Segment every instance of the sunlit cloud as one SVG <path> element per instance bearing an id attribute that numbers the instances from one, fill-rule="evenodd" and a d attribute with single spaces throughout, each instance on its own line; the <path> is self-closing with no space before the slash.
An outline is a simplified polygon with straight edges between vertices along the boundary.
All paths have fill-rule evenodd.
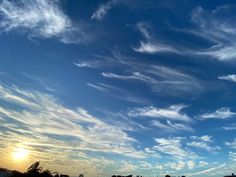
<path id="1" fill-rule="evenodd" d="M 94 117 L 82 108 L 72 109 L 67 108 L 61 104 L 59 100 L 55 99 L 53 96 L 38 92 L 24 90 L 14 87 L 1 86 L 1 90 L 0 99 L 12 104 L 18 108 L 18 110 L 14 110 L 9 107 L 0 107 L 0 114 L 2 123 L 1 127 L 7 130 L 1 138 L 2 141 L 7 142 L 12 142 L 14 137 L 19 137 L 13 142 L 25 142 L 27 145 L 37 147 L 46 147 L 57 148 L 59 145 L 61 149 L 66 149 L 86 151 L 91 151 L 117 154 L 131 156 L 129 157 L 144 158 L 147 153 L 140 151 L 136 151 L 132 145 L 136 140 L 128 135 L 128 134 L 119 127 L 107 123 L 98 118 Z"/>

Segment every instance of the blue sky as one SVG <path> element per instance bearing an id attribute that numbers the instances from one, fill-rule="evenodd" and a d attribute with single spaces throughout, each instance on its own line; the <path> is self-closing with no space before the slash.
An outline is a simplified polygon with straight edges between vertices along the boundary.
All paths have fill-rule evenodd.
<path id="1" fill-rule="evenodd" d="M 18 1 L 0 0 L 0 7 L 0 117 L 0 158 L 4 167 L 25 170 L 30 163 L 40 159 L 42 165 L 52 170 L 65 172 L 75 177 L 79 172 L 89 176 L 109 176 L 113 174 L 140 174 L 146 176 L 161 176 L 165 174 L 195 176 L 218 176 L 235 171 L 236 147 L 236 110 L 235 106 L 236 70 L 236 34 L 235 15 L 236 5 L 234 1 L 164 1 L 110 0 L 106 1 L 66 0 L 22 0 Z M 30 156 L 19 164 L 12 161 L 11 152 L 20 147 L 28 150 Z"/>

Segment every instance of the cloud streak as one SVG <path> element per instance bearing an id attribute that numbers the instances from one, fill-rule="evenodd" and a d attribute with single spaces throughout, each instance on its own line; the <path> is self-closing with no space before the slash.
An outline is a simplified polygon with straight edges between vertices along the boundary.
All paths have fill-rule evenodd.
<path id="1" fill-rule="evenodd" d="M 236 82 L 236 75 L 235 74 L 232 74 L 228 75 L 223 75 L 218 77 L 218 79 L 223 80 L 231 81 L 232 82 Z"/>
<path id="2" fill-rule="evenodd" d="M 192 120 L 193 119 L 181 111 L 185 108 L 186 108 L 186 105 L 181 105 L 181 104 L 179 105 L 172 105 L 166 108 L 157 108 L 152 106 L 148 107 L 138 108 L 135 109 L 130 111 L 128 114 L 129 116 L 134 117 L 148 117 L 156 119 L 169 119 L 174 120 L 187 122 L 191 122 Z"/>
<path id="3" fill-rule="evenodd" d="M 212 143 L 211 136 L 205 135 L 200 137 L 192 136 L 191 138 L 194 140 L 189 142 L 188 141 L 187 145 L 192 147 L 201 149 L 205 150 L 209 152 L 215 152 L 221 149 L 219 146 L 211 146 L 210 143 Z"/>
<path id="4" fill-rule="evenodd" d="M 226 13 L 230 13 L 234 11 L 234 7 L 231 7 L 227 5 L 223 6 L 221 6 L 211 11 L 207 11 L 202 8 L 201 6 L 195 9 L 192 13 L 192 22 L 198 25 L 199 29 L 198 33 L 199 32 L 201 36 L 214 44 L 209 48 L 196 53 L 196 54 L 205 55 L 211 56 L 215 58 L 223 61 L 226 60 L 231 60 L 236 58 L 236 46 L 235 39 L 236 37 L 234 19 L 235 16 L 231 16 L 230 18 L 226 18 L 220 14 Z"/>
<path id="5" fill-rule="evenodd" d="M 179 137 L 174 137 L 172 138 L 155 138 L 155 142 L 158 144 L 154 146 L 153 149 L 158 151 L 162 153 L 170 155 L 172 157 L 174 157 L 180 159 L 188 157 L 194 157 L 190 155 L 192 153 L 187 151 L 182 147 L 182 142 L 183 138 Z"/>
<path id="6" fill-rule="evenodd" d="M 235 114 L 236 116 L 236 113 L 231 111 L 230 108 L 226 107 L 222 107 L 213 112 L 201 114 L 202 115 L 196 116 L 202 120 L 211 119 L 225 119 L 233 117 Z"/>
<path id="7" fill-rule="evenodd" d="M 112 0 L 108 1 L 108 2 L 101 5 L 100 5 L 98 9 L 94 12 L 93 13 L 91 17 L 92 20 L 103 20 L 103 19 L 106 15 L 110 9 L 118 3 L 121 1 L 119 0 Z"/>
<path id="8" fill-rule="evenodd" d="M 174 47 L 170 45 L 166 44 L 163 42 L 159 42 L 150 34 L 149 30 L 150 26 L 145 23 L 141 22 L 137 24 L 136 27 L 142 34 L 145 39 L 144 41 L 140 41 L 140 45 L 138 47 L 134 47 L 133 50 L 137 52 L 144 53 L 152 54 L 159 53 L 170 53 L 168 52 L 175 53 L 179 53 L 177 49 Z"/>
<path id="9" fill-rule="evenodd" d="M 163 131 L 170 132 L 186 131 L 188 131 L 193 132 L 194 130 L 189 126 L 184 124 L 178 123 L 172 123 L 171 121 L 167 120 L 165 125 L 164 123 L 163 123 L 157 120 L 153 120 L 152 123 L 152 125 L 158 128 Z"/>

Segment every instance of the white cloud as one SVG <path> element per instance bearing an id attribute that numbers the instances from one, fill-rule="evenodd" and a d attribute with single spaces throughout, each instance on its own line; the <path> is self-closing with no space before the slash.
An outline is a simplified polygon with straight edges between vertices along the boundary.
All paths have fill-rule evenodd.
<path id="1" fill-rule="evenodd" d="M 221 171 L 219 170 L 223 168 L 227 165 L 226 164 L 223 164 L 219 165 L 216 166 L 215 164 L 214 167 L 211 167 L 205 170 L 199 171 L 194 173 L 188 174 L 191 176 L 195 176 L 199 175 L 206 174 L 210 175 L 215 176 L 216 172 Z"/>
<path id="2" fill-rule="evenodd" d="M 188 162 L 186 163 L 189 169 L 194 169 L 195 167 L 195 162 L 192 160 L 188 160 L 190 161 L 186 161 Z"/>
<path id="3" fill-rule="evenodd" d="M 154 93 L 162 94 L 174 96 L 182 96 L 193 95 L 195 96 L 205 90 L 204 83 L 203 81 L 197 78 L 190 74 L 186 73 L 180 69 L 168 67 L 161 65 L 147 63 L 139 62 L 135 58 L 128 56 L 123 56 L 119 51 L 113 51 L 111 56 L 104 56 L 96 55 L 94 59 L 89 61 L 84 59 L 73 64 L 81 68 L 83 67 L 102 70 L 116 67 L 121 69 L 122 73 L 103 72 L 100 74 L 104 77 L 112 79 L 117 79 L 127 81 L 136 81 L 137 84 L 142 83 L 146 84 Z"/>
<path id="4" fill-rule="evenodd" d="M 194 140 L 201 141 L 209 143 L 212 142 L 212 136 L 206 135 L 204 135 L 199 137 L 197 136 L 191 136 L 190 138 Z"/>
<path id="5" fill-rule="evenodd" d="M 210 45 L 208 48 L 199 48 L 198 50 L 190 48 L 187 46 L 180 45 L 172 42 L 164 42 L 162 38 L 157 39 L 154 34 L 152 34 L 150 25 L 146 24 L 143 22 L 137 24 L 136 27 L 142 34 L 145 40 L 141 40 L 138 47 L 133 47 L 133 50 L 137 52 L 153 54 L 158 53 L 174 53 L 184 55 L 199 55 L 210 56 L 219 60 L 229 60 L 236 59 L 236 41 L 235 43 L 236 35 L 235 25 L 234 21 L 235 15 L 225 17 L 223 14 L 225 13 L 229 14 L 229 13 L 233 14 L 234 10 L 234 6 L 226 6 L 228 5 L 218 7 L 214 10 L 210 11 L 205 10 L 201 7 L 195 8 L 191 15 L 191 21 L 197 25 L 193 30 L 187 30 L 181 29 L 176 31 L 187 33 L 194 35 L 203 39 L 209 41 Z"/>
<path id="6" fill-rule="evenodd" d="M 179 123 L 172 123 L 172 122 L 168 120 L 167 119 L 166 124 L 163 123 L 159 121 L 155 120 L 153 120 L 152 123 L 153 126 L 157 127 L 163 131 L 169 132 L 184 131 L 192 131 L 190 132 L 194 131 L 190 126 Z"/>
<path id="7" fill-rule="evenodd" d="M 58 1 L 54 0 L 39 0 L 31 1 L 33 0 L 28 1 L 22 0 L 16 2 L 7 0 L 3 0 L 0 5 L 0 15 L 2 18 L 0 23 L 0 27 L 6 32 L 16 30 L 28 33 L 29 38 L 35 37 L 46 38 L 56 38 L 60 40 L 65 43 L 73 43 L 81 41 L 77 35 L 81 35 L 77 28 L 76 32 L 69 18 L 64 14 L 62 10 L 59 6 Z"/>
<path id="8" fill-rule="evenodd" d="M 189 157 L 190 158 L 194 158 L 194 155 L 187 151 L 182 147 L 182 142 L 183 138 L 179 137 L 175 137 L 171 138 L 155 138 L 155 142 L 158 144 L 154 146 L 153 149 L 162 153 L 167 154 L 171 156 L 179 159 L 180 158 L 185 158 Z"/>
<path id="9" fill-rule="evenodd" d="M 137 52 L 144 53 L 154 54 L 157 53 L 165 53 L 170 52 L 175 53 L 179 53 L 179 51 L 174 47 L 170 45 L 160 42 L 157 41 L 150 33 L 148 28 L 150 28 L 150 26 L 148 24 L 141 22 L 136 25 L 136 28 L 141 32 L 145 39 L 145 41 L 140 41 L 140 45 L 138 47 L 134 47 L 133 50 Z"/>
<path id="10" fill-rule="evenodd" d="M 122 165 L 118 171 L 122 173 L 127 173 L 125 174 L 129 173 L 133 173 L 137 168 L 137 166 L 133 164 L 123 160 L 122 163 Z"/>
<path id="11" fill-rule="evenodd" d="M 236 152 L 231 152 L 230 150 L 229 154 L 229 158 L 233 161 L 236 161 Z"/>
<path id="12" fill-rule="evenodd" d="M 156 80 L 148 76 L 142 74 L 138 72 L 133 72 L 132 75 L 119 75 L 111 73 L 105 73 L 103 72 L 102 74 L 104 77 L 111 78 L 119 79 L 124 80 L 138 80 L 149 83 L 156 83 Z"/>
<path id="13" fill-rule="evenodd" d="M 236 42 L 235 44 L 236 33 L 234 19 L 235 15 L 225 18 L 225 16 L 223 15 L 219 15 L 225 13 L 234 12 L 234 8 L 232 8 L 229 6 L 221 6 L 216 9 L 211 11 L 207 11 L 205 10 L 201 7 L 196 8 L 192 13 L 192 22 L 193 22 L 199 26 L 199 31 L 200 35 L 214 44 L 209 48 L 195 53 L 198 54 L 203 55 L 207 55 L 211 56 L 220 60 L 228 60 L 235 59 L 236 57 Z"/>
<path id="14" fill-rule="evenodd" d="M 106 94 L 105 96 L 107 96 L 111 98 L 113 98 L 117 100 L 128 102 L 140 104 L 148 103 L 151 102 L 147 99 L 146 98 L 134 95 L 128 91 L 123 89 L 121 89 L 117 87 L 102 83 L 87 83 L 87 87 L 88 86 Z"/>
<path id="15" fill-rule="evenodd" d="M 198 94 L 204 89 L 201 82 L 196 78 L 193 76 L 187 74 L 178 70 L 171 68 L 162 66 L 146 64 L 136 63 L 130 62 L 132 63 L 127 63 L 124 65 L 128 65 L 128 70 L 131 71 L 127 74 L 117 74 L 108 72 L 104 72 L 103 71 L 102 76 L 108 78 L 131 81 L 139 81 L 146 84 L 148 86 L 149 86 L 152 91 L 156 93 L 160 93 L 169 95 L 176 96 L 180 95 L 183 96 L 187 94 L 193 94 L 193 89 L 195 94 Z"/>
<path id="16" fill-rule="evenodd" d="M 203 167 L 209 165 L 209 163 L 204 161 L 199 161 L 199 167 Z"/>
<path id="17" fill-rule="evenodd" d="M 186 108 L 186 105 L 178 104 L 180 105 L 172 105 L 166 108 L 158 108 L 151 106 L 149 107 L 137 108 L 129 112 L 128 115 L 134 117 L 144 117 L 159 118 L 157 119 L 161 118 L 175 120 L 189 122 L 191 122 L 191 118 L 189 116 L 182 112 L 183 109 Z"/>
<path id="18" fill-rule="evenodd" d="M 187 142 L 187 145 L 192 147 L 205 150 L 209 152 L 215 152 L 221 149 L 219 146 L 212 146 L 213 140 L 212 142 L 212 137 L 208 135 L 204 135 L 199 137 L 195 136 L 193 136 L 189 137 L 193 140 L 189 142 Z"/>
<path id="19" fill-rule="evenodd" d="M 233 149 L 236 149 L 236 138 L 231 142 L 225 142 L 226 145 Z"/>
<path id="20" fill-rule="evenodd" d="M 193 141 L 188 143 L 187 144 L 187 145 L 193 147 L 203 149 L 209 152 L 213 152 L 220 149 L 217 145 L 217 147 L 212 147 L 209 145 L 207 144 L 209 143 L 203 142 Z"/>
<path id="21" fill-rule="evenodd" d="M 206 113 L 202 114 L 198 116 L 199 118 L 203 120 L 210 119 L 225 119 L 233 117 L 236 113 L 231 111 L 230 108 L 225 107 L 221 107 L 221 108 L 215 111 L 216 112 Z"/>
<path id="22" fill-rule="evenodd" d="M 232 124 L 229 125 L 231 126 L 227 126 L 221 127 L 225 130 L 229 130 L 228 131 L 232 130 L 236 130 L 236 124 L 232 123 Z"/>
<path id="23" fill-rule="evenodd" d="M 171 169 L 179 171 L 180 170 L 187 169 L 185 168 L 191 169 L 191 170 L 195 168 L 195 162 L 192 160 L 185 161 L 179 160 L 181 161 L 174 162 L 170 162 L 167 164 L 166 165 L 167 167 L 168 165 Z"/>
<path id="24" fill-rule="evenodd" d="M 97 84 L 87 83 L 88 86 L 100 91 L 105 92 L 109 92 L 109 88 L 108 90 L 107 88 Z"/>
<path id="25" fill-rule="evenodd" d="M 185 168 L 185 162 L 181 161 L 177 161 L 179 162 L 170 162 L 169 164 L 170 168 L 171 168 L 175 170 L 181 170 Z"/>
<path id="26" fill-rule="evenodd" d="M 219 76 L 218 79 L 225 80 L 233 82 L 236 82 L 236 75 L 234 74 L 230 74 L 232 75 L 227 75 Z"/>
<path id="27" fill-rule="evenodd" d="M 165 53 L 170 52 L 175 53 L 179 53 L 178 50 L 177 50 L 171 46 L 165 44 L 154 42 L 148 42 L 140 41 L 140 46 L 136 48 L 133 48 L 134 51 L 142 53 L 147 53 L 151 54 L 160 53 Z"/>
<path id="28" fill-rule="evenodd" d="M 101 5 L 100 5 L 98 9 L 92 14 L 91 19 L 100 20 L 102 20 L 110 9 L 115 5 L 121 1 L 119 0 L 111 0 L 106 3 Z"/>

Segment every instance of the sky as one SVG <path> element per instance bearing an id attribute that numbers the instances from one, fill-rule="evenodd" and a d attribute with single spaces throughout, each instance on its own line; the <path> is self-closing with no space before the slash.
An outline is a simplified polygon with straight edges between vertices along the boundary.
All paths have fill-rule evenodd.
<path id="1" fill-rule="evenodd" d="M 137 174 L 147 177 L 163 176 L 167 174 L 192 176 L 196 177 L 209 176 L 219 177 L 236 171 L 236 91 L 236 5 L 236 1 L 170 0 L 20 0 L 0 0 L 0 155 L 1 167 L 25 171 L 32 162 L 40 160 L 42 167 L 75 176 L 83 172 L 86 177 Z M 18 161 L 11 155 L 22 148 L 27 156 Z"/>

